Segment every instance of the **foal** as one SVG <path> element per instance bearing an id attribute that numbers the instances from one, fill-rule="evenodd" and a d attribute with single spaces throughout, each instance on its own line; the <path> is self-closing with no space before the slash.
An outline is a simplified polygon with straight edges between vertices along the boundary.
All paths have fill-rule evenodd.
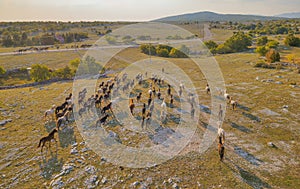
<path id="1" fill-rule="evenodd" d="M 231 96 L 229 102 L 232 107 L 233 110 L 235 110 L 237 106 L 237 102 L 231 99 L 233 98 Z"/>
<path id="2" fill-rule="evenodd" d="M 55 142 L 57 142 L 54 137 L 54 135 L 57 131 L 58 132 L 56 128 L 55 128 L 47 135 L 49 136 L 43 137 L 41 138 L 39 142 L 38 148 L 41 146 L 41 153 L 43 149 L 43 146 L 44 148 L 46 142 L 49 142 L 49 149 L 51 146 L 51 142 L 52 138 Z M 42 147 L 41 145 L 42 144 Z"/>

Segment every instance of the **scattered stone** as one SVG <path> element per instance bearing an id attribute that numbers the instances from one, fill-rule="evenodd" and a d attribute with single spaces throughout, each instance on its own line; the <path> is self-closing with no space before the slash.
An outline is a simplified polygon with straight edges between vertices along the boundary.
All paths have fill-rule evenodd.
<path id="1" fill-rule="evenodd" d="M 270 142 L 267 143 L 269 147 L 275 147 L 274 143 Z"/>
<path id="2" fill-rule="evenodd" d="M 82 153 L 86 152 L 90 150 L 90 149 L 86 147 L 81 150 Z"/>
<path id="3" fill-rule="evenodd" d="M 140 183 L 139 181 L 135 181 L 132 185 L 132 186 L 136 186 L 135 187 L 141 184 Z"/>
<path id="4" fill-rule="evenodd" d="M 106 177 L 103 177 L 101 181 L 102 184 L 106 184 L 107 182 L 107 181 Z"/>
<path id="5" fill-rule="evenodd" d="M 78 144 L 76 142 L 72 144 L 72 147 L 76 147 Z"/>
<path id="6" fill-rule="evenodd" d="M 53 188 L 62 188 L 64 186 L 64 182 L 62 181 L 62 177 L 57 178 L 59 179 L 53 180 L 51 181 L 50 184 Z"/>
<path id="7" fill-rule="evenodd" d="M 287 105 L 284 105 L 282 108 L 286 109 L 290 106 Z"/>
<path id="8" fill-rule="evenodd" d="M 177 189 L 179 189 L 179 187 L 175 182 L 172 186 L 172 188 Z"/>
<path id="9" fill-rule="evenodd" d="M 21 109 L 25 109 L 25 105 L 24 107 L 22 104 Z"/>
<path id="10" fill-rule="evenodd" d="M 79 144 L 81 145 L 85 145 L 85 141 L 84 141 Z"/>
<path id="11" fill-rule="evenodd" d="M 172 178 L 169 178 L 168 180 L 168 184 L 169 182 L 170 184 L 173 182 Z"/>
<path id="12" fill-rule="evenodd" d="M 67 183 L 70 183 L 76 180 L 73 178 L 69 178 L 71 179 L 68 179 Z"/>
<path id="13" fill-rule="evenodd" d="M 97 175 L 92 175 L 87 179 L 86 178 L 85 183 L 87 187 L 87 188 L 91 189 L 96 187 L 98 185 L 99 181 L 98 180 L 97 181 L 98 177 Z"/>
<path id="14" fill-rule="evenodd" d="M 13 119 L 6 119 L 8 120 L 4 120 L 0 121 L 0 126 L 4 126 L 6 124 L 13 121 L 11 120 Z"/>
<path id="15" fill-rule="evenodd" d="M 70 153 L 73 154 L 78 154 L 78 150 L 76 148 L 72 148 Z"/>
<path id="16" fill-rule="evenodd" d="M 256 80 L 257 81 L 261 80 L 260 79 L 257 75 Z"/>
<path id="17" fill-rule="evenodd" d="M 79 159 L 75 160 L 79 163 L 83 164 L 85 162 L 83 160 Z"/>
<path id="18" fill-rule="evenodd" d="M 275 84 L 282 84 L 284 83 L 280 81 L 276 81 L 278 82 L 275 82 Z"/>
<path id="19" fill-rule="evenodd" d="M 69 174 L 74 168 L 74 166 L 69 164 L 65 164 L 67 165 L 63 165 L 62 170 L 63 173 L 65 174 Z"/>
<path id="20" fill-rule="evenodd" d="M 90 174 L 95 174 L 96 170 L 97 169 L 93 166 L 86 166 L 85 168 L 85 172 L 89 173 Z"/>
<path id="21" fill-rule="evenodd" d="M 108 160 L 104 157 L 101 157 L 101 161 L 107 162 L 106 161 Z"/>

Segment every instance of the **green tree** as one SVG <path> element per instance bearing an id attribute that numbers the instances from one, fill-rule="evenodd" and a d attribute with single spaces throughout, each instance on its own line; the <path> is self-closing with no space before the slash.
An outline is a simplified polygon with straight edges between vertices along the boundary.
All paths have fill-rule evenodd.
<path id="1" fill-rule="evenodd" d="M 268 38 L 265 36 L 263 36 L 257 39 L 257 45 L 260 46 L 266 45 L 268 42 Z"/>
<path id="2" fill-rule="evenodd" d="M 216 54 L 217 52 L 217 50 L 218 44 L 211 40 L 209 41 L 207 41 L 204 43 L 208 49 L 209 49 L 212 54 Z"/>
<path id="3" fill-rule="evenodd" d="M 255 51 L 257 52 L 255 53 L 257 53 L 261 56 L 265 56 L 268 51 L 268 49 L 264 46 L 258 46 Z"/>
<path id="4" fill-rule="evenodd" d="M 231 49 L 227 46 L 225 44 L 221 44 L 217 46 L 219 47 L 216 48 L 216 53 L 223 54 L 230 53 L 231 51 Z"/>
<path id="5" fill-rule="evenodd" d="M 296 54 L 289 54 L 285 57 L 287 58 L 289 62 L 294 63 L 295 63 L 296 56 L 294 55 Z"/>
<path id="6" fill-rule="evenodd" d="M 2 35 L 2 45 L 5 47 L 9 47 L 13 46 L 14 43 L 13 42 L 11 35 L 7 33 L 6 33 Z"/>
<path id="7" fill-rule="evenodd" d="M 275 61 L 280 61 L 280 56 L 279 52 L 274 49 L 270 49 L 266 54 L 266 56 L 267 62 L 272 63 L 277 62 Z"/>
<path id="8" fill-rule="evenodd" d="M 284 43 L 289 46 L 291 46 L 300 47 L 300 38 L 296 37 L 292 34 L 289 34 L 285 39 Z"/>
<path id="9" fill-rule="evenodd" d="M 44 65 L 39 64 L 35 64 L 31 66 L 30 74 L 33 79 L 33 80 L 37 82 L 46 80 L 50 78 L 51 74 L 48 67 Z"/>
<path id="10" fill-rule="evenodd" d="M 149 52 L 151 55 L 156 55 L 156 48 L 150 44 L 142 44 L 140 47 L 141 52 L 145 54 L 148 54 L 149 56 Z"/>
<path id="11" fill-rule="evenodd" d="M 1 65 L 0 67 L 0 78 L 1 78 L 5 75 L 6 71 Z"/>
<path id="12" fill-rule="evenodd" d="M 156 54 L 161 57 L 168 57 L 169 56 L 169 52 L 168 49 L 164 48 L 159 48 L 156 50 Z"/>
<path id="13" fill-rule="evenodd" d="M 77 69 L 81 61 L 80 58 L 76 58 L 72 60 L 68 63 L 74 68 Z"/>
<path id="14" fill-rule="evenodd" d="M 277 48 L 279 44 L 279 42 L 274 40 L 270 40 L 266 45 L 267 48 L 270 49 L 277 49 Z"/>
<path id="15" fill-rule="evenodd" d="M 56 77 L 66 79 L 72 78 L 74 75 L 73 76 L 74 72 L 73 73 L 69 66 L 65 66 L 64 68 L 59 69 L 55 71 L 53 75 Z"/>
<path id="16" fill-rule="evenodd" d="M 185 54 L 181 51 L 175 48 L 172 48 L 169 54 L 170 57 L 175 58 L 185 58 L 188 56 Z"/>
<path id="17" fill-rule="evenodd" d="M 212 49 L 214 49 L 218 47 L 218 44 L 215 42 L 211 40 L 207 41 L 203 43 L 205 44 L 207 48 L 211 50 Z"/>
<path id="18" fill-rule="evenodd" d="M 243 32 L 236 32 L 238 33 L 234 33 L 232 37 L 225 41 L 224 45 L 229 48 L 230 52 L 241 52 L 248 49 L 248 45 L 249 47 L 252 43 L 252 40 L 250 36 L 247 35 Z"/>

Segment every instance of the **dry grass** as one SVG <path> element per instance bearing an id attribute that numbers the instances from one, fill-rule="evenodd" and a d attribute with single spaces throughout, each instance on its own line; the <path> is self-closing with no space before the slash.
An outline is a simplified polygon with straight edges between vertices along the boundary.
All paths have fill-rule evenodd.
<path id="1" fill-rule="evenodd" d="M 239 53 L 240 54 L 219 55 L 215 58 L 219 62 L 227 87 L 227 92 L 233 96 L 241 106 L 235 111 L 227 109 L 225 121 L 223 126 L 227 134 L 226 153 L 224 163 L 219 162 L 217 154 L 216 145 L 214 145 L 205 153 L 192 152 L 180 155 L 158 166 L 146 169 L 134 169 L 126 168 L 122 170 L 117 166 L 104 162 L 100 163 L 100 157 L 91 151 L 83 152 L 80 156 L 70 155 L 71 146 L 61 147 L 61 137 L 57 149 L 57 157 L 53 148 L 53 157 L 48 153 L 46 163 L 42 161 L 42 156 L 36 147 L 39 138 L 48 132 L 42 120 L 43 112 L 54 104 L 60 104 L 73 87 L 71 82 L 54 83 L 49 85 L 11 90 L 2 90 L 0 94 L 0 107 L 6 110 L 0 116 L 0 120 L 10 118 L 14 120 L 1 128 L 0 135 L 1 152 L 0 157 L 0 172 L 2 176 L 0 187 L 32 188 L 49 186 L 51 179 L 46 179 L 41 176 L 41 172 L 48 171 L 54 171 L 50 175 L 54 176 L 60 172 L 59 164 L 74 161 L 75 167 L 71 173 L 62 177 L 65 183 L 70 178 L 78 178 L 73 182 L 65 185 L 65 188 L 85 188 L 84 181 L 89 176 L 84 171 L 85 165 L 93 165 L 99 170 L 95 173 L 101 178 L 106 177 L 107 183 L 99 183 L 99 187 L 129 188 L 134 181 L 147 182 L 148 177 L 152 179 L 149 187 L 169 188 L 173 185 L 166 182 L 170 177 L 182 188 L 211 188 L 215 187 L 230 188 L 251 188 L 255 187 L 294 188 L 299 187 L 299 156 L 300 151 L 299 144 L 299 106 L 300 88 L 291 88 L 290 83 L 295 82 L 299 85 L 300 75 L 291 69 L 277 70 L 260 69 L 252 67 L 257 60 L 257 54 Z M 40 62 L 56 68 L 66 65 L 69 60 L 78 57 L 78 54 L 70 53 L 52 53 L 17 56 L 2 58 L 0 62 L 3 66 L 12 68 Z M 108 65 L 109 69 L 114 69 L 127 66 L 129 62 L 134 62 L 140 59 L 149 58 L 137 49 L 127 49 L 117 55 L 124 58 L 128 61 L 112 59 Z M 174 63 L 187 72 L 191 78 L 194 78 L 196 86 L 203 90 L 206 84 L 201 73 L 186 59 L 165 59 Z M 74 134 L 67 137 L 75 137 L 78 144 L 83 140 L 74 123 L 68 125 L 74 129 Z M 200 90 L 200 99 L 203 104 L 210 106 L 210 97 Z M 237 146 L 249 154 L 243 157 L 234 151 Z M 282 82 L 283 84 L 261 82 L 262 79 L 271 79 Z M 279 148 L 271 148 L 266 145 L 270 140 Z M 280 115 L 271 115 L 261 110 L 270 110 Z M 282 105 L 288 105 L 288 111 L 283 110 Z M 258 161 L 258 165 L 251 163 L 253 159 Z M 76 160 L 85 159 L 83 164 Z M 198 125 L 199 129 L 204 129 L 203 125 Z M 140 138 L 134 138 L 138 144 Z M 79 152 L 84 146 L 79 145 Z M 48 167 L 41 167 L 41 165 L 48 165 Z M 207 119 L 201 119 L 204 123 Z M 58 170 L 52 169 L 57 166 Z M 256 81 L 256 77 L 261 78 Z"/>

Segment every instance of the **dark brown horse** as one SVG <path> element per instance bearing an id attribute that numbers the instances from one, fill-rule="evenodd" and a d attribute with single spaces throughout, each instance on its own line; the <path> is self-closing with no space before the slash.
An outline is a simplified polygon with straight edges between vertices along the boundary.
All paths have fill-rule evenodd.
<path id="1" fill-rule="evenodd" d="M 38 148 L 41 146 L 41 153 L 43 149 L 43 146 L 44 148 L 46 142 L 49 142 L 49 149 L 51 146 L 51 142 L 52 138 L 55 142 L 57 142 L 54 137 L 54 135 L 57 131 L 58 132 L 56 128 L 55 128 L 47 135 L 49 136 L 43 137 L 41 138 L 39 142 Z M 41 145 L 42 144 L 42 147 Z"/>
<path id="2" fill-rule="evenodd" d="M 225 149 L 224 144 L 222 142 L 222 137 L 219 137 L 218 149 L 220 160 L 221 162 L 223 160 Z"/>
<path id="3" fill-rule="evenodd" d="M 100 125 L 105 124 L 106 121 L 109 116 L 107 113 L 106 115 L 102 117 L 98 120 L 97 119 L 96 126 L 97 127 L 98 125 L 102 126 Z"/>

